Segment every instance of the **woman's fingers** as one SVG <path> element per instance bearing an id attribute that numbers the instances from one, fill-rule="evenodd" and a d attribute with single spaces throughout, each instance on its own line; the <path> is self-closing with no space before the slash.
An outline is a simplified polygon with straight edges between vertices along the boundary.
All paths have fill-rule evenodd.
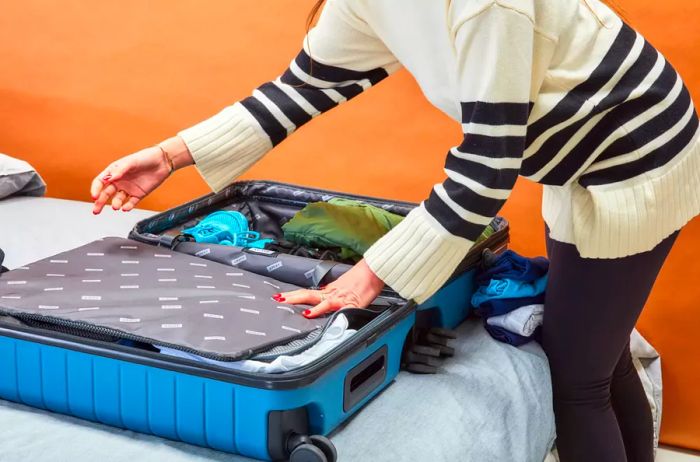
<path id="1" fill-rule="evenodd" d="M 93 211 L 94 214 L 99 214 L 102 210 L 105 205 L 112 197 L 116 192 L 116 185 L 110 184 L 105 186 L 99 194 L 94 204 Z"/>
<path id="2" fill-rule="evenodd" d="M 314 318 L 340 309 L 345 307 L 358 306 L 357 298 L 352 292 L 334 287 L 329 287 L 322 290 L 316 290 L 302 289 L 274 295 L 273 299 L 279 302 L 294 304 L 306 304 L 315 306 L 303 312 L 303 315 L 308 318 Z"/>
<path id="3" fill-rule="evenodd" d="M 336 311 L 344 307 L 341 299 L 335 297 L 331 297 L 324 300 L 320 303 L 314 307 L 304 311 L 303 314 L 306 318 L 312 319 L 325 314 Z"/>
<path id="4" fill-rule="evenodd" d="M 104 186 L 103 179 L 102 181 L 102 176 L 98 176 L 92 181 L 90 189 L 91 197 L 95 200 L 97 199 Z"/>
<path id="5" fill-rule="evenodd" d="M 298 289 L 298 290 L 277 294 L 273 297 L 276 301 L 294 304 L 316 304 L 321 301 L 320 292 L 318 291 L 306 289 Z"/>
<path id="6" fill-rule="evenodd" d="M 134 196 L 130 196 L 128 200 L 122 207 L 122 211 L 127 212 L 135 208 L 135 207 L 138 203 L 140 200 L 140 198 Z"/>
<path id="7" fill-rule="evenodd" d="M 122 190 L 118 190 L 120 191 L 117 191 L 113 198 L 111 203 L 113 210 L 119 210 L 127 200 L 128 196 L 126 192 Z"/>
<path id="8" fill-rule="evenodd" d="M 131 168 L 131 163 L 123 161 L 124 159 L 121 161 L 115 162 L 109 166 L 98 175 L 95 178 L 92 182 L 90 189 L 91 196 L 95 201 L 99 196 L 99 195 L 106 186 L 122 178 L 127 171 Z"/>

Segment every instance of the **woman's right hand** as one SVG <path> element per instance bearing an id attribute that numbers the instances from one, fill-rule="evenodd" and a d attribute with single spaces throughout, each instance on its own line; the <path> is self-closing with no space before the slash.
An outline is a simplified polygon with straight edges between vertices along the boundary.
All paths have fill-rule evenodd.
<path id="1" fill-rule="evenodd" d="M 94 179 L 91 185 L 91 193 L 94 203 L 93 213 L 98 215 L 109 202 L 114 210 L 130 211 L 137 205 L 139 201 L 154 190 L 167 179 L 173 170 L 193 163 L 192 158 L 183 141 L 176 136 L 160 144 L 163 148 L 156 146 L 147 148 L 117 160 L 111 164 Z"/>

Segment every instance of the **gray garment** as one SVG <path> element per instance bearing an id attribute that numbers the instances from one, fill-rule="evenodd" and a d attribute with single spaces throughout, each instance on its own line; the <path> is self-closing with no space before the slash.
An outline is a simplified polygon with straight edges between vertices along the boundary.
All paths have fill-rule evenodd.
<path id="1" fill-rule="evenodd" d="M 634 366 L 640 377 L 645 393 L 650 404 L 654 426 L 654 448 L 658 447 L 662 414 L 662 388 L 661 359 L 658 353 L 635 328 L 631 334 L 630 343 L 630 348 Z"/>
<path id="2" fill-rule="evenodd" d="M 325 319 L 308 320 L 300 314 L 309 306 L 279 303 L 270 298 L 274 293 L 296 290 L 295 286 L 239 269 L 161 248 L 120 238 L 105 238 L 0 275 L 0 311 L 17 316 L 31 314 L 53 323 L 68 320 L 93 333 L 119 336 L 197 352 L 201 355 L 221 360 L 245 359 L 256 353 L 307 335 L 325 324 Z M 109 329 L 113 332 L 95 331 L 96 327 Z"/>
<path id="3" fill-rule="evenodd" d="M 33 167 L 26 162 L 0 153 L 0 199 L 15 195 L 42 196 L 45 192 L 46 186 L 43 180 Z"/>

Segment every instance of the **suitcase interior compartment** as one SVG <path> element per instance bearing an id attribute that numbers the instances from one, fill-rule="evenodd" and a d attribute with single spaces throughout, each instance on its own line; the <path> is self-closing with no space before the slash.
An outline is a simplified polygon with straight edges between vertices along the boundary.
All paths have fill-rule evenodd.
<path id="1" fill-rule="evenodd" d="M 238 210 L 248 218 L 251 229 L 260 232 L 262 237 L 277 239 L 283 235 L 281 226 L 308 204 L 317 201 L 327 201 L 334 197 L 359 200 L 403 216 L 407 215 L 417 204 L 408 202 L 386 200 L 331 191 L 327 191 L 267 181 L 246 181 L 234 183 L 218 193 L 208 195 L 139 222 L 130 234 L 130 239 L 178 249 L 175 239 L 184 228 L 194 225 L 205 216 L 218 210 Z M 487 249 L 496 252 L 506 250 L 509 240 L 509 224 L 503 217 L 496 217 L 492 222 L 495 233 L 474 247 L 456 269 L 449 281 L 439 292 L 417 308 L 422 311 L 431 311 L 429 315 L 424 314 L 419 319 L 423 324 L 453 329 L 467 317 L 471 310 L 471 303 L 466 295 L 474 290 L 473 278 L 474 270 L 479 263 L 483 252 Z M 185 247 L 196 249 L 199 245 L 205 252 L 207 247 L 229 247 L 188 242 Z M 401 299 L 392 289 L 386 288 L 382 295 Z M 342 273 L 341 262 L 325 282 Z"/>
<path id="2" fill-rule="evenodd" d="M 408 202 L 384 200 L 375 198 L 330 191 L 326 191 L 280 183 L 264 181 L 245 181 L 234 183 L 218 193 L 208 195 L 139 222 L 131 232 L 129 237 L 135 240 L 177 249 L 175 240 L 182 230 L 195 225 L 207 215 L 220 210 L 229 210 L 241 212 L 248 220 L 250 229 L 259 232 L 262 238 L 279 239 L 283 237 L 282 225 L 288 221 L 300 210 L 310 203 L 329 200 L 335 197 L 358 200 L 379 207 L 397 215 L 406 216 L 417 204 Z M 508 242 L 508 223 L 503 217 L 497 217 L 491 222 L 496 232 L 490 237 L 473 248 L 455 272 L 454 278 L 479 263 L 482 252 L 486 249 L 497 251 L 504 249 Z M 193 245 L 201 245 L 203 249 L 212 245 L 189 243 Z M 340 262 L 351 265 L 352 261 Z"/>
<path id="3" fill-rule="evenodd" d="M 259 232 L 262 238 L 269 238 L 277 240 L 283 238 L 282 225 L 288 221 L 299 211 L 310 203 L 330 200 L 334 197 L 359 200 L 384 209 L 398 215 L 405 216 L 416 205 L 407 202 L 387 201 L 356 195 L 324 191 L 284 184 L 262 181 L 236 182 L 219 193 L 208 195 L 145 220 L 138 223 L 130 235 L 131 239 L 167 246 L 172 246 L 173 241 L 184 229 L 195 225 L 204 217 L 218 210 L 238 211 L 247 218 L 251 230 Z M 344 263 L 353 264 L 352 260 Z"/>

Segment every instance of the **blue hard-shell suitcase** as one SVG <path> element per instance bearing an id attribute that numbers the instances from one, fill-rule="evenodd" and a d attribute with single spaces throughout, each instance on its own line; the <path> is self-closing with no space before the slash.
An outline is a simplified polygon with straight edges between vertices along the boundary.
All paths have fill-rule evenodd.
<path id="1" fill-rule="evenodd" d="M 502 217 L 491 223 L 497 232 L 474 248 L 440 291 L 420 306 L 400 298 L 388 288 L 387 297 L 401 302 L 390 304 L 381 314 L 370 319 L 349 340 L 317 360 L 294 371 L 274 374 L 258 374 L 228 370 L 217 366 L 169 356 L 43 324 L 21 324 L 10 316 L 0 316 L 0 394 L 1 398 L 110 425 L 265 460 L 330 461 L 338 459 L 333 444 L 325 437 L 395 380 L 401 366 L 418 373 L 435 372 L 437 358 L 450 355 L 449 332 L 469 315 L 474 273 L 484 249 L 501 252 L 508 244 L 508 224 Z M 138 223 L 129 236 L 132 241 L 163 247 L 222 262 L 241 262 L 241 257 L 230 259 L 230 251 L 246 255 L 248 263 L 265 269 L 265 258 L 284 262 L 308 275 L 310 287 L 335 277 L 344 265 L 299 257 L 182 241 L 180 231 L 216 210 L 237 210 L 247 216 L 252 228 L 266 237 L 281 237 L 281 225 L 308 203 L 339 197 L 360 200 L 404 216 L 417 204 L 372 198 L 265 181 L 236 182 L 219 193 L 206 196 Z"/>

